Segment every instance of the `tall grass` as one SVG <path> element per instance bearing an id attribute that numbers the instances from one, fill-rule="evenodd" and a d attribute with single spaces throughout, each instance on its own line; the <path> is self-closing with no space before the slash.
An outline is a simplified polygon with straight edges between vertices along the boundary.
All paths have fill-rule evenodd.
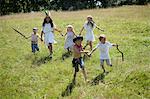
<path id="1" fill-rule="evenodd" d="M 86 98 L 107 99 L 111 98 L 113 99 L 128 98 L 132 99 L 137 98 L 150 98 L 150 88 L 149 90 L 150 84 L 150 42 L 150 5 L 146 6 L 126 6 L 117 8 L 101 9 L 86 10 L 70 12 L 56 12 L 52 11 L 52 17 L 57 27 L 61 29 L 65 34 L 66 30 L 66 25 L 71 24 L 73 25 L 77 34 L 78 34 L 85 20 L 87 15 L 91 14 L 98 26 L 105 29 L 104 35 L 106 33 L 107 39 L 111 42 L 120 44 L 119 48 L 124 52 L 125 58 L 124 62 L 121 61 L 121 54 L 114 48 L 110 49 L 110 54 L 112 59 L 113 67 L 111 68 L 106 65 L 106 70 L 110 71 L 108 75 L 104 76 L 98 84 L 94 85 L 90 83 L 85 85 L 82 75 L 82 73 L 78 73 L 77 78 L 77 82 L 73 89 L 71 94 L 64 98 L 82 99 Z M 33 27 L 38 27 L 40 33 L 42 21 L 45 16 L 42 12 L 19 14 L 0 17 L 0 83 L 0 99 L 38 99 L 43 98 L 47 99 L 56 98 L 63 98 L 61 95 L 65 90 L 67 86 L 71 83 L 73 75 L 73 70 L 71 62 L 73 57 L 68 58 L 63 61 L 61 58 L 62 55 L 65 51 L 63 47 L 64 45 L 64 38 L 60 36 L 56 31 L 55 35 L 56 39 L 58 43 L 54 45 L 54 58 L 51 60 L 45 60 L 45 58 L 48 54 L 48 51 L 45 45 L 41 42 L 39 42 L 40 52 L 35 54 L 31 54 L 30 41 L 25 39 L 10 28 L 13 27 L 21 31 L 28 37 L 31 33 Z M 102 74 L 102 70 L 98 70 L 99 64 L 99 52 L 98 50 L 93 54 L 92 58 L 85 61 L 86 71 L 87 69 L 88 79 L 92 82 L 95 77 Z M 94 43 L 94 47 L 98 42 L 97 38 L 102 32 L 95 29 L 96 40 Z M 85 40 L 83 43 L 85 44 Z"/>

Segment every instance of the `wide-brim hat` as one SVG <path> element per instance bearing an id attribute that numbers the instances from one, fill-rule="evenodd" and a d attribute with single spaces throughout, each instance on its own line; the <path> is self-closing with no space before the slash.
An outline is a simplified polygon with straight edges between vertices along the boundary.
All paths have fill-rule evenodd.
<path id="1" fill-rule="evenodd" d="M 73 40 L 74 44 L 77 40 L 79 40 L 83 41 L 83 37 L 82 36 L 78 36 L 74 38 Z"/>
<path id="2" fill-rule="evenodd" d="M 106 35 L 105 34 L 101 34 L 100 37 L 106 38 Z"/>
<path id="3" fill-rule="evenodd" d="M 88 15 L 87 18 L 93 18 L 92 15 Z"/>
<path id="4" fill-rule="evenodd" d="M 68 25 L 65 27 L 69 28 L 73 28 L 73 26 L 72 25 Z"/>
<path id="5" fill-rule="evenodd" d="M 38 28 L 36 27 L 34 27 L 33 30 L 38 30 Z"/>

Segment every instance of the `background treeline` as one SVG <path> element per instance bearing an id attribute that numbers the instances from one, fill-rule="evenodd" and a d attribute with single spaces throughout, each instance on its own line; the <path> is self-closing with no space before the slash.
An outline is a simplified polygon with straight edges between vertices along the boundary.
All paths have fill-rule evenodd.
<path id="1" fill-rule="evenodd" d="M 145 5 L 149 3 L 150 1 L 150 0 L 0 0 L 0 15 L 4 15 L 12 13 L 27 12 L 35 11 L 39 11 L 44 9 L 55 10 L 73 10 L 87 9 L 98 8 L 102 8 L 113 7 L 125 5 L 134 5 L 132 4 L 141 5 Z"/>

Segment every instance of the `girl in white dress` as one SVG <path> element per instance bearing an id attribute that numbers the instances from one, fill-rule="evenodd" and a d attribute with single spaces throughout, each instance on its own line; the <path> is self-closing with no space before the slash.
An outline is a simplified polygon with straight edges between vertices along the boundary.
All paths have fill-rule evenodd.
<path id="1" fill-rule="evenodd" d="M 96 40 L 95 39 L 93 31 L 95 29 L 96 25 L 93 20 L 93 17 L 90 15 L 88 15 L 87 18 L 87 20 L 83 26 L 81 30 L 79 35 L 81 35 L 81 34 L 84 28 L 86 32 L 86 36 L 85 36 L 87 43 L 83 48 L 84 50 L 87 46 L 88 45 L 89 45 L 91 50 L 92 50 L 92 42 Z"/>
<path id="2" fill-rule="evenodd" d="M 44 19 L 43 23 L 42 27 L 43 25 L 43 28 L 41 34 L 41 39 L 43 42 L 42 36 L 43 38 L 43 33 L 44 35 L 44 41 L 45 43 L 48 47 L 50 54 L 50 58 L 52 58 L 53 49 L 52 44 L 53 44 L 55 40 L 54 39 L 54 30 L 59 31 L 57 32 L 62 32 L 57 29 L 56 28 L 54 24 L 52 18 L 51 20 L 50 16 L 47 15 Z"/>
<path id="3" fill-rule="evenodd" d="M 73 26 L 72 25 L 68 25 L 67 28 L 67 33 L 64 35 L 66 36 L 64 48 L 68 50 L 68 53 L 72 52 L 72 50 L 74 43 L 73 42 L 74 36 L 76 36 L 74 32 Z"/>

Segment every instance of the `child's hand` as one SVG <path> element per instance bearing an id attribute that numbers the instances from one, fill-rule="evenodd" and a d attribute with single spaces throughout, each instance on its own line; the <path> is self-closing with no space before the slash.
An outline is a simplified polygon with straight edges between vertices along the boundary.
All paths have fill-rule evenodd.
<path id="1" fill-rule="evenodd" d="M 90 52 L 88 50 L 84 50 L 84 54 L 85 52 L 86 54 Z"/>
<path id="2" fill-rule="evenodd" d="M 57 31 L 60 33 L 63 31 L 59 30 Z"/>
<path id="3" fill-rule="evenodd" d="M 120 45 L 117 44 L 114 46 L 118 47 Z"/>
<path id="4" fill-rule="evenodd" d="M 105 30 L 101 29 L 102 32 L 105 32 L 103 31 Z"/>
<path id="5" fill-rule="evenodd" d="M 85 50 L 83 51 L 81 51 L 81 53 L 85 53 L 86 54 L 90 52 Z"/>
<path id="6" fill-rule="evenodd" d="M 91 57 L 91 53 L 86 54 L 90 57 Z"/>
<path id="7" fill-rule="evenodd" d="M 61 36 L 65 36 L 62 34 L 61 32 Z"/>

